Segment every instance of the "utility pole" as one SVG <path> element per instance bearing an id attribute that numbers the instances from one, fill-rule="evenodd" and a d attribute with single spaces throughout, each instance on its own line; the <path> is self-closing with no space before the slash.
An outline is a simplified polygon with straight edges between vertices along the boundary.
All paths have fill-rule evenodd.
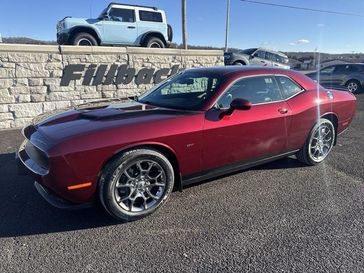
<path id="1" fill-rule="evenodd" d="M 226 17 L 226 24 L 225 41 L 225 52 L 227 52 L 228 48 L 228 40 L 230 24 L 230 0 L 227 0 L 227 4 Z"/>
<path id="2" fill-rule="evenodd" d="M 182 34 L 183 48 L 186 49 L 187 49 L 187 34 L 186 17 L 186 0 L 182 0 Z"/>

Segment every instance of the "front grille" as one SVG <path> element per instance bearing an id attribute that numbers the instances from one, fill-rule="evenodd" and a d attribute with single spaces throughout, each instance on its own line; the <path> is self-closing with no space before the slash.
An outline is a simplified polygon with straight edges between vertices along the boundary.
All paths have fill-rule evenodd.
<path id="1" fill-rule="evenodd" d="M 35 146 L 29 141 L 28 140 L 25 146 L 25 151 L 31 160 L 32 160 L 37 164 L 44 169 L 48 170 L 48 158 L 46 154 Z"/>

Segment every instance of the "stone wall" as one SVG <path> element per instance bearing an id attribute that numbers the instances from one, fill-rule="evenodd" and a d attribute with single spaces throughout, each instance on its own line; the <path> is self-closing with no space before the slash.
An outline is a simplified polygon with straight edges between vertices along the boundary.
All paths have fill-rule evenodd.
<path id="1" fill-rule="evenodd" d="M 223 65 L 223 52 L 214 50 L 149 49 L 145 48 L 113 47 L 85 47 L 63 46 L 21 45 L 0 44 L 0 129 L 19 128 L 29 124 L 33 118 L 45 112 L 67 108 L 91 101 L 113 98 L 119 98 L 141 94 L 153 86 L 153 79 L 147 84 L 143 83 L 138 85 L 134 79 L 129 83 L 117 83 L 113 77 L 110 84 L 103 84 L 112 66 L 116 69 L 122 66 L 134 69 L 136 75 L 139 71 L 151 73 L 163 68 L 169 68 L 162 70 L 170 75 L 175 68 L 181 69 L 193 67 Z M 68 86 L 61 86 L 61 81 L 65 70 L 76 64 L 81 64 L 84 69 L 75 73 L 78 77 L 69 81 Z M 91 73 L 94 80 L 99 70 L 103 74 L 101 83 L 90 82 L 85 84 L 86 73 Z"/>

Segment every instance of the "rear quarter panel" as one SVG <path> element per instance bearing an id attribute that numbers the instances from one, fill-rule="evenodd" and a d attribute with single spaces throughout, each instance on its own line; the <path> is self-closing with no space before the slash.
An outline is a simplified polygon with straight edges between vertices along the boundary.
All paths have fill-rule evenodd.
<path id="1" fill-rule="evenodd" d="M 351 122 L 355 112 L 356 106 L 356 101 L 353 95 L 344 91 L 331 91 L 334 97 L 333 99 L 330 99 L 327 94 L 327 90 L 321 88 L 318 90 L 313 89 L 305 91 L 287 101 L 291 109 L 290 124 L 288 131 L 288 135 L 287 146 L 288 150 L 293 150 L 302 148 L 312 128 L 319 118 L 328 114 L 333 114 L 337 117 L 338 121 L 337 133 L 340 133 L 348 127 Z"/>

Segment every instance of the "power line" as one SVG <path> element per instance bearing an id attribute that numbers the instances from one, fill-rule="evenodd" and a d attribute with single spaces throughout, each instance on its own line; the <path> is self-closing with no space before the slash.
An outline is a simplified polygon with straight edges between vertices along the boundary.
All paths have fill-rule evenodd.
<path id="1" fill-rule="evenodd" d="M 309 11 L 316 12 L 333 14 L 340 15 L 351 16 L 360 17 L 364 17 L 364 15 L 353 13 L 343 12 L 326 10 L 316 9 L 301 7 L 286 5 L 271 3 L 261 1 L 247 0 L 241 0 L 239 1 L 244 2 L 256 4 L 265 5 L 277 7 L 287 8 L 299 10 Z"/>

